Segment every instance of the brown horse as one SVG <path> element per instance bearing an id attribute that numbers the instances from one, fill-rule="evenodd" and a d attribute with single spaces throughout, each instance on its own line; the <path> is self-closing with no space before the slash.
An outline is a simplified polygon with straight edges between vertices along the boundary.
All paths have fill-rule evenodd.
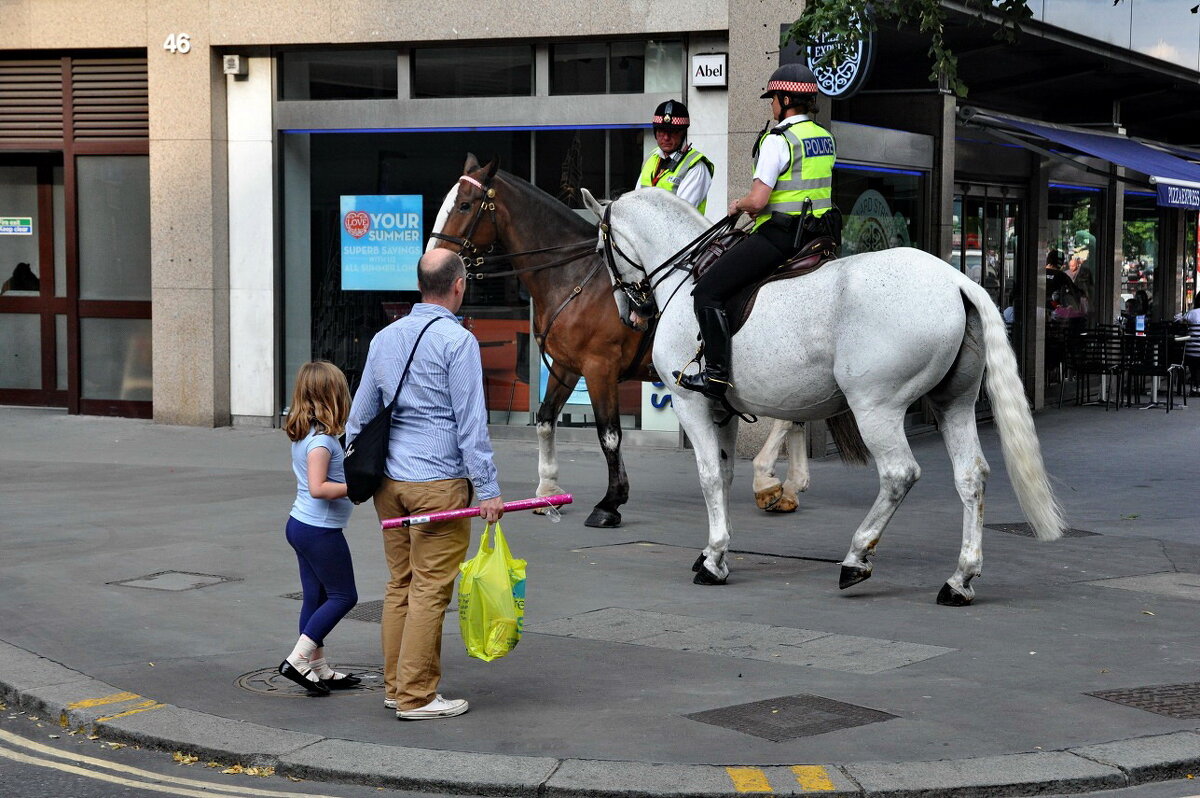
<path id="1" fill-rule="evenodd" d="M 544 399 L 536 415 L 539 444 L 539 496 L 561 493 L 555 449 L 555 430 L 558 416 L 582 374 L 586 382 L 596 420 L 597 432 L 608 466 L 608 489 L 584 523 L 590 527 L 617 527 L 621 522 L 619 507 L 628 500 L 629 483 L 620 453 L 621 433 L 617 386 L 622 380 L 652 380 L 650 336 L 620 323 L 601 255 L 596 252 L 596 230 L 571 209 L 517 176 L 498 170 L 496 161 L 483 165 L 469 154 L 447 218 L 433 234 L 436 246 L 459 250 L 473 273 L 482 265 L 481 255 L 495 242 L 502 244 L 514 272 L 532 298 L 534 308 L 533 331 L 541 351 L 554 360 Z M 777 422 L 762 452 L 755 459 L 755 493 L 760 508 L 786 513 L 796 508 L 795 492 L 807 489 L 808 475 L 803 426 Z M 786 436 L 790 458 L 790 476 L 782 486 L 772 471 Z"/>

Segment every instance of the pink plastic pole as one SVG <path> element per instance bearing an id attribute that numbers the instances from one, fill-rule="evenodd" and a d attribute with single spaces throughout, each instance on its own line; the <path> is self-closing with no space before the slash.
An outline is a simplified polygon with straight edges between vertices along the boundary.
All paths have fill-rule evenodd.
<path id="1" fill-rule="evenodd" d="M 404 528 L 409 526 L 478 516 L 480 512 L 478 507 L 470 507 L 416 516 L 410 516 L 383 520 L 381 524 L 382 529 Z M 505 512 L 521 511 L 553 506 L 559 506 L 572 503 L 573 499 L 572 494 L 559 494 L 545 497 L 536 497 L 508 502 L 503 505 Z"/>

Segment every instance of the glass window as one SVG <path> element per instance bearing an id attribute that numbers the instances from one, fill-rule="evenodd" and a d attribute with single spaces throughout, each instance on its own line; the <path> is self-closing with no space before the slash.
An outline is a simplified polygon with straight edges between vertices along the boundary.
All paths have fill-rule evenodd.
<path id="1" fill-rule="evenodd" d="M 37 314 L 0 313 L 0 389 L 32 389 L 37 390 L 42 388 L 41 367 L 41 316 Z"/>
<path id="2" fill-rule="evenodd" d="M 80 298 L 85 299 L 130 300 L 150 300 L 150 217 L 149 164 L 147 156 L 78 156 L 77 161 L 79 262 Z"/>
<path id="3" fill-rule="evenodd" d="M 152 380 L 151 320 L 147 319 L 84 318 L 80 320 L 82 398 L 136 401 L 152 401 Z"/>
<path id="4" fill-rule="evenodd" d="M 1155 194 L 1126 191 L 1125 196 L 1125 208 L 1122 235 L 1122 282 L 1120 290 L 1120 309 L 1129 315 L 1153 315 L 1154 282 L 1159 248 L 1159 217 Z"/>
<path id="5" fill-rule="evenodd" d="M 835 168 L 833 188 L 835 205 L 843 212 L 844 220 L 842 255 L 849 255 L 901 246 L 923 247 L 924 205 L 922 201 L 923 174 L 918 172 L 839 166 Z"/>
<path id="6" fill-rule="evenodd" d="M 1117 4 L 1092 0 L 1044 0 L 1044 22 L 1071 32 L 1125 48 L 1130 46 L 1131 21 L 1134 16 L 1135 0 L 1128 0 Z"/>
<path id="7" fill-rule="evenodd" d="M 530 96 L 533 92 L 533 47 L 528 45 L 505 46 L 424 48 L 414 50 L 412 56 L 413 98 L 438 98 L 498 96 Z"/>
<path id="8" fill-rule="evenodd" d="M 62 391 L 68 390 L 68 373 L 67 369 L 68 357 L 67 335 L 68 325 L 67 315 L 55 315 L 56 350 L 56 389 Z"/>
<path id="9" fill-rule="evenodd" d="M 556 44 L 550 46 L 550 91 L 551 95 L 582 94 L 666 92 L 677 93 L 683 90 L 683 45 L 681 41 L 629 40 L 612 42 L 576 42 Z"/>
<path id="10" fill-rule="evenodd" d="M 1172 0 L 1137 0 L 1137 11 L 1132 18 L 1131 48 L 1136 51 L 1194 70 L 1200 66 L 1200 14 L 1191 13 L 1190 8 L 1193 4 L 1179 3 Z"/>
<path id="11" fill-rule="evenodd" d="M 0 235 L 0 291 L 28 296 L 37 294 L 40 289 L 39 237 L 41 221 L 38 217 L 38 180 L 36 166 L 0 166 L 0 216 L 15 218 L 20 227 L 15 234 Z M 29 219 L 29 226 L 24 225 L 23 219 Z"/>
<path id="12" fill-rule="evenodd" d="M 279 55 L 281 74 L 281 100 L 326 100 L 395 99 L 398 95 L 398 83 L 397 52 L 388 50 L 346 50 L 325 52 L 286 52 Z"/>
<path id="13" fill-rule="evenodd" d="M 1063 271 L 1071 281 L 1070 285 L 1063 284 L 1067 290 L 1057 291 L 1049 283 L 1047 290 L 1047 310 L 1053 315 L 1070 316 L 1081 311 L 1091 320 L 1096 319 L 1094 263 L 1100 262 L 1096 259 L 1099 225 L 1098 219 L 1103 195 L 1099 188 L 1057 185 L 1049 187 L 1048 196 L 1049 247 L 1063 256 Z"/>
<path id="14" fill-rule="evenodd" d="M 595 195 L 613 198 L 635 187 L 641 166 L 643 130 L 575 130 L 571 131 L 538 131 L 535 136 L 537 186 L 572 208 L 583 209 L 580 188 L 586 188 Z"/>
<path id="15" fill-rule="evenodd" d="M 1183 272 L 1179 281 L 1180 293 L 1176 307 L 1176 312 L 1185 312 L 1192 308 L 1196 290 L 1196 281 L 1198 261 L 1198 247 L 1200 247 L 1200 239 L 1198 227 L 1200 223 L 1200 214 L 1188 210 L 1184 215 L 1184 230 L 1185 242 L 1182 260 L 1182 268 Z"/>

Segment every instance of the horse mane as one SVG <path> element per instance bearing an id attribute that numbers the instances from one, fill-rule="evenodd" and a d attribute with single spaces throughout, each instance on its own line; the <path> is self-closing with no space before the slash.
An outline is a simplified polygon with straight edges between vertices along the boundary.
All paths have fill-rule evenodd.
<path id="1" fill-rule="evenodd" d="M 615 200 L 623 205 L 645 205 L 657 212 L 668 217 L 667 222 L 673 225 L 698 225 L 704 228 L 711 226 L 711 222 L 693 206 L 673 192 L 643 190 L 628 192 Z"/>
<path id="2" fill-rule="evenodd" d="M 552 223 L 545 228 L 547 233 L 554 229 L 561 229 L 578 238 L 594 238 L 596 233 L 594 225 L 589 223 L 571 208 L 548 193 L 517 175 L 500 169 L 498 176 L 506 184 L 531 201 L 531 207 L 539 208 L 552 218 Z"/>

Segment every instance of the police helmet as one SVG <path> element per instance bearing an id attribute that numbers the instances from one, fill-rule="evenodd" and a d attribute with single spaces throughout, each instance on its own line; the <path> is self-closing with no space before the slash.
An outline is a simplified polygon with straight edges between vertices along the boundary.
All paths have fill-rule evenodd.
<path id="1" fill-rule="evenodd" d="M 690 124 L 690 119 L 688 109 L 681 101 L 671 99 L 659 104 L 655 110 L 652 123 L 654 129 L 664 128 L 674 130 L 686 130 Z"/>
<path id="2" fill-rule="evenodd" d="M 773 72 L 761 99 L 769 99 L 772 95 L 777 93 L 793 95 L 810 95 L 819 93 L 819 89 L 816 76 L 806 65 L 796 63 L 781 66 Z"/>

